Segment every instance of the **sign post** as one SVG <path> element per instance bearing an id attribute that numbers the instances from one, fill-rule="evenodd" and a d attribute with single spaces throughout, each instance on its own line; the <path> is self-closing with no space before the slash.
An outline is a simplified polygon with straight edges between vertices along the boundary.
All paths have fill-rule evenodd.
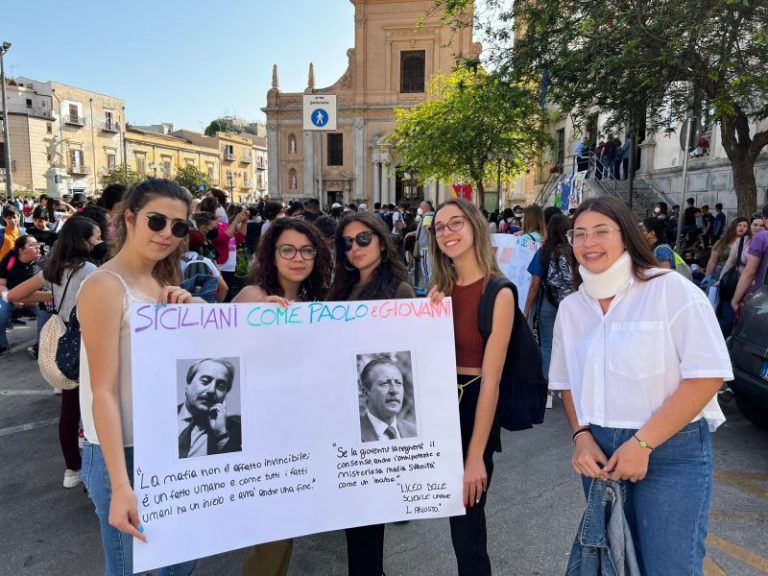
<path id="1" fill-rule="evenodd" d="M 337 130 L 337 98 L 335 94 L 305 94 L 303 98 L 303 130 L 316 132 L 331 131 Z M 317 182 L 317 196 L 318 200 L 322 205 L 323 171 L 323 143 L 321 134 L 320 138 L 318 171 Z"/>

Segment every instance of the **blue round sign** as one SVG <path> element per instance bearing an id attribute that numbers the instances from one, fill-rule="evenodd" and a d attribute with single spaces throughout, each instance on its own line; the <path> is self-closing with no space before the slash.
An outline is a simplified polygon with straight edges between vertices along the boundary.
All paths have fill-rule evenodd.
<path id="1" fill-rule="evenodd" d="M 312 112 L 311 117 L 311 123 L 317 127 L 321 127 L 325 126 L 328 122 L 328 113 L 324 108 L 318 108 Z"/>

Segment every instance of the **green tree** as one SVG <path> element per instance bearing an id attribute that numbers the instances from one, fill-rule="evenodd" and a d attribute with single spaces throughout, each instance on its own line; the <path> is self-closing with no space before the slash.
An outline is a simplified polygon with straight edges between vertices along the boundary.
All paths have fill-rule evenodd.
<path id="1" fill-rule="evenodd" d="M 226 122 L 225 120 L 219 119 L 215 119 L 205 128 L 204 133 L 206 136 L 215 137 L 217 132 L 225 132 L 230 130 L 230 126 Z"/>
<path id="2" fill-rule="evenodd" d="M 396 109 L 396 126 L 390 138 L 400 162 L 423 176 L 444 179 L 455 177 L 471 180 L 482 198 L 484 191 L 484 180 L 496 180 L 497 158 L 503 158 L 503 172 L 507 177 L 521 172 L 549 138 L 541 128 L 541 111 L 531 90 L 522 85 L 508 82 L 498 76 L 488 74 L 481 69 L 458 68 L 448 76 L 438 76 L 433 81 L 426 101 L 409 109 Z"/>
<path id="3" fill-rule="evenodd" d="M 102 185 L 105 187 L 111 184 L 117 183 L 122 184 L 128 188 L 140 179 L 138 174 L 126 164 L 120 164 L 102 176 Z"/>
<path id="4" fill-rule="evenodd" d="M 755 130 L 754 125 L 768 117 L 768 3 L 763 0 L 646 0 L 641 3 L 631 0 L 518 0 L 495 13 L 495 21 L 484 23 L 492 38 L 490 50 L 493 69 L 512 72 L 517 78 L 537 82 L 547 76 L 548 97 L 563 110 L 572 112 L 579 121 L 595 109 L 611 113 L 612 125 L 645 124 L 648 130 L 671 129 L 692 106 L 695 113 L 719 124 L 722 144 L 731 164 L 740 214 L 754 212 L 757 200 L 754 163 L 768 141 L 768 131 L 764 125 Z M 458 18 L 470 4 L 469 0 L 438 0 L 450 15 Z M 497 8 L 507 0 L 485 0 L 488 6 Z M 511 48 L 509 38 L 516 38 Z"/>
<path id="5" fill-rule="evenodd" d="M 177 169 L 174 179 L 178 184 L 185 187 L 195 196 L 201 196 L 202 192 L 197 191 L 200 185 L 204 185 L 206 189 L 210 187 L 208 176 L 201 171 L 194 165 L 186 165 Z"/>

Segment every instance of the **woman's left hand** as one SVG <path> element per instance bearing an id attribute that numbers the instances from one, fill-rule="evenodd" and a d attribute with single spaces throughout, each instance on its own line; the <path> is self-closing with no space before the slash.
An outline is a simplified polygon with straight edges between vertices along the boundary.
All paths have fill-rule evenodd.
<path id="1" fill-rule="evenodd" d="M 193 303 L 193 296 L 186 290 L 178 286 L 165 286 L 162 290 L 159 299 L 159 303 L 179 304 Z"/>
<path id="2" fill-rule="evenodd" d="M 643 480 L 647 474 L 649 458 L 651 452 L 648 448 L 643 448 L 635 438 L 630 438 L 616 450 L 606 465 L 604 469 L 612 480 L 628 480 L 632 482 L 637 482 Z"/>
<path id="3" fill-rule="evenodd" d="M 482 458 L 467 458 L 465 465 L 463 488 L 463 500 L 465 508 L 470 508 L 479 503 L 483 494 L 487 489 L 487 484 L 488 480 L 486 468 Z"/>

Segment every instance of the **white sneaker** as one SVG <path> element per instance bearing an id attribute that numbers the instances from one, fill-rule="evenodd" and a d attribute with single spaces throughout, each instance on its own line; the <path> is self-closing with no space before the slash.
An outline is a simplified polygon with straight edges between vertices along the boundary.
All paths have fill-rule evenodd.
<path id="1" fill-rule="evenodd" d="M 553 407 L 553 398 L 554 394 L 550 392 L 548 395 L 546 403 L 546 409 L 552 409 Z"/>
<path id="2" fill-rule="evenodd" d="M 74 488 L 78 486 L 81 482 L 81 471 L 76 471 L 69 469 L 65 471 L 63 483 L 64 488 Z"/>

